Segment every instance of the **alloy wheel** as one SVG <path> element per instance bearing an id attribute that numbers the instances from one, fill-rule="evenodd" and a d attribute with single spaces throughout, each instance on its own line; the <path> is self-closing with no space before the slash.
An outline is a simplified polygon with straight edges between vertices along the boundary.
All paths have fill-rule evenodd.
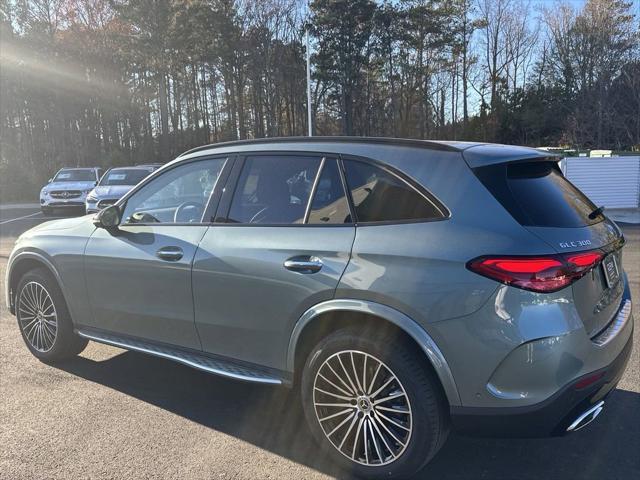
<path id="1" fill-rule="evenodd" d="M 372 355 L 361 351 L 348 350 L 335 353 L 326 359 L 315 374 L 313 397 L 316 417 L 326 437 L 339 452 L 353 461 L 366 466 L 377 466 L 386 465 L 398 459 L 408 446 L 412 431 L 412 414 L 410 402 L 403 385 L 387 365 Z"/>
<path id="2" fill-rule="evenodd" d="M 17 303 L 18 317 L 24 335 L 31 347 L 40 352 L 47 352 L 53 348 L 57 336 L 58 326 L 56 309 L 51 296 L 43 285 L 35 281 L 30 281 L 24 285 L 19 294 Z"/>

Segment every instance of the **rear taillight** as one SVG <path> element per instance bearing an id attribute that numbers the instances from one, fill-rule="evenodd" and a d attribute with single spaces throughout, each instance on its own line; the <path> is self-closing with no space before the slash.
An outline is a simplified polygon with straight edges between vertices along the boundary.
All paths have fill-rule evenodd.
<path id="1" fill-rule="evenodd" d="M 599 380 L 605 375 L 606 371 L 602 371 L 597 373 L 585 376 L 581 378 L 581 379 L 574 383 L 573 388 L 579 390 L 587 387 L 593 384 Z"/>
<path id="2" fill-rule="evenodd" d="M 569 285 L 580 278 L 599 263 L 603 257 L 603 253 L 598 250 L 560 255 L 538 256 L 485 256 L 474 259 L 467 263 L 467 268 L 474 272 L 508 285 L 537 292 L 547 293 L 557 291 Z"/>

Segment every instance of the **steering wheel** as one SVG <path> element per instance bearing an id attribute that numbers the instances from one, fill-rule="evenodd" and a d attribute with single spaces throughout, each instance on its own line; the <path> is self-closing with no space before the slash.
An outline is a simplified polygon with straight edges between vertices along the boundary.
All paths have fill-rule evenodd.
<path id="1" fill-rule="evenodd" d="M 140 223 L 160 223 L 160 220 L 148 212 L 140 211 L 141 212 L 136 212 L 131 215 L 126 221 L 126 223 L 133 223 L 131 224 Z"/>
<path id="2" fill-rule="evenodd" d="M 184 223 L 186 222 L 191 223 L 198 220 L 199 217 L 203 215 L 204 210 L 204 206 L 202 203 L 193 201 L 184 202 L 177 207 L 174 214 L 174 223 Z M 191 217 L 183 220 L 183 214 L 194 209 L 196 210 L 189 216 Z"/>

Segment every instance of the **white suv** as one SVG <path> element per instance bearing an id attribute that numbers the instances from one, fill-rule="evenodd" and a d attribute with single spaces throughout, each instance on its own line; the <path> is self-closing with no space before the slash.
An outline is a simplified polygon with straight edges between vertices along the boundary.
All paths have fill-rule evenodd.
<path id="1" fill-rule="evenodd" d="M 54 209 L 82 209 L 84 212 L 86 196 L 97 184 L 102 173 L 102 169 L 94 167 L 89 168 L 64 168 L 59 170 L 40 191 L 40 203 L 41 209 L 44 215 L 50 215 Z"/>

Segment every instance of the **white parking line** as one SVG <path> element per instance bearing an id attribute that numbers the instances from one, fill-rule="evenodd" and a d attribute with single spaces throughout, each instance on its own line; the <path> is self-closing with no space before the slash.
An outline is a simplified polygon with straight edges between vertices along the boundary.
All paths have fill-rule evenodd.
<path id="1" fill-rule="evenodd" d="M 8 224 L 9 223 L 20 220 L 36 216 L 41 214 L 41 212 L 37 212 L 32 214 L 19 217 L 7 220 L 0 222 L 0 225 Z"/>
<path id="2" fill-rule="evenodd" d="M 36 209 L 36 210 L 40 208 L 40 204 L 38 203 L 22 203 L 18 204 L 12 203 L 6 203 L 4 204 L 0 204 L 0 211 L 4 210 L 23 209 L 29 209 L 33 210 Z"/>

